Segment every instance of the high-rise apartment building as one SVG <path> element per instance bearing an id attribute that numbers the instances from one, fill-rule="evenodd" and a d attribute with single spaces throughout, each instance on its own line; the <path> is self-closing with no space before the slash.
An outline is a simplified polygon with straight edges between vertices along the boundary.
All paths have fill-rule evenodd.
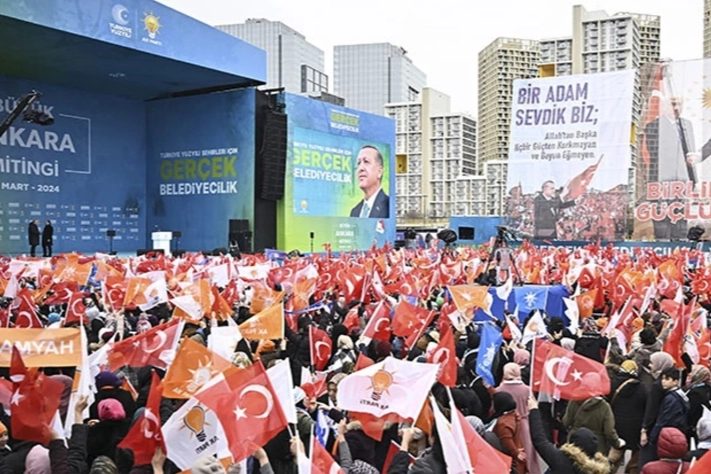
<path id="1" fill-rule="evenodd" d="M 548 77 L 575 74 L 586 74 L 631 69 L 639 70 L 644 64 L 660 61 L 660 43 L 661 21 L 659 16 L 627 13 L 608 14 L 604 11 L 587 11 L 583 6 L 573 6 L 573 35 L 569 38 L 542 40 L 539 73 L 540 77 Z M 639 86 L 639 77 L 636 77 L 631 124 L 639 124 L 641 110 L 641 92 Z M 628 189 L 630 196 L 634 196 L 636 158 L 638 153 L 637 146 L 633 143 L 631 147 L 632 166 L 630 170 L 630 185 Z M 711 0 L 704 0 L 708 5 Z"/>
<path id="2" fill-rule="evenodd" d="M 385 112 L 385 104 L 394 103 L 417 102 L 422 91 L 426 84 L 426 75 L 414 65 L 404 49 L 388 43 L 377 43 L 378 44 L 343 45 L 334 47 L 333 82 L 334 94 L 345 99 L 346 106 L 382 116 Z"/>
<path id="3" fill-rule="evenodd" d="M 430 88 L 424 88 L 419 101 L 389 104 L 385 106 L 386 114 L 396 121 L 396 214 L 401 223 L 425 225 L 430 224 L 444 224 L 451 214 L 469 215 L 482 213 L 485 201 L 484 177 L 476 174 L 479 167 L 476 150 L 476 121 L 468 115 L 451 113 L 449 96 Z"/>
<path id="4" fill-rule="evenodd" d="M 306 40 L 305 36 L 280 22 L 263 19 L 248 19 L 244 24 L 220 25 L 215 27 L 266 51 L 267 55 L 267 84 L 263 87 L 268 89 L 283 88 L 287 92 L 309 94 L 318 94 L 322 92 L 328 92 L 329 84 L 328 77 L 325 72 L 324 61 L 325 55 L 323 51 Z"/>
<path id="5" fill-rule="evenodd" d="M 703 58 L 711 58 L 711 0 L 704 0 L 703 23 Z"/>
<path id="6" fill-rule="evenodd" d="M 492 160 L 504 160 L 508 158 L 510 114 L 512 99 L 513 79 L 538 77 L 539 46 L 537 41 L 507 38 L 499 38 L 480 51 L 478 59 L 478 127 L 479 131 L 478 154 L 482 163 Z"/>

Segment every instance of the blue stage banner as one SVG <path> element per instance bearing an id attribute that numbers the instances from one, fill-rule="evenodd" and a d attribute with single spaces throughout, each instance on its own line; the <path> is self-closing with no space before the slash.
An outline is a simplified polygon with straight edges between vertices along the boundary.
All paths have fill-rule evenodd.
<path id="1" fill-rule="evenodd" d="M 118 0 L 114 1 L 76 0 L 69 2 L 65 0 L 44 0 L 37 2 L 16 1 L 0 2 L 0 15 L 62 31 L 81 37 L 89 38 L 167 58 L 259 81 L 266 82 L 266 53 L 262 50 L 172 9 L 160 3 L 149 0 Z M 84 67 L 77 63 L 77 68 Z"/>
<path id="2" fill-rule="evenodd" d="M 147 165 L 148 169 L 147 194 L 152 206 L 148 213 L 148 234 L 156 229 L 182 232 L 179 244 L 185 250 L 208 250 L 228 247 L 229 219 L 248 219 L 253 224 L 255 166 L 255 93 L 252 88 L 235 91 L 198 96 L 147 102 L 149 128 Z"/>
<path id="3" fill-rule="evenodd" d="M 144 103 L 100 95 L 0 76 L 0 117 L 7 116 L 24 94 L 36 89 L 43 93 L 41 99 L 33 105 L 34 109 L 45 113 L 54 119 L 54 125 L 42 126 L 17 120 L 0 139 L 0 254 L 29 253 L 28 225 L 31 220 L 37 219 L 41 232 L 47 220 L 51 221 L 54 231 L 53 253 L 77 251 L 82 252 L 109 251 L 106 230 L 116 230 L 112 248 L 117 251 L 132 251 L 144 245 L 145 231 L 145 163 L 146 121 Z"/>
<path id="4" fill-rule="evenodd" d="M 395 131 L 393 119 L 354 110 L 300 96 L 284 94 L 288 119 L 287 162 L 284 199 L 278 204 L 279 226 L 278 246 L 283 250 L 320 251 L 329 242 L 334 251 L 346 251 L 369 248 L 375 243 L 380 246 L 395 240 L 395 200 L 394 145 Z"/>

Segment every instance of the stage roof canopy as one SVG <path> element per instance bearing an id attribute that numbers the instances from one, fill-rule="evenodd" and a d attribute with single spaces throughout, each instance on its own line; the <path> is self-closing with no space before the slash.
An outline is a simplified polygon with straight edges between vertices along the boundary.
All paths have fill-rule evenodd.
<path id="1" fill-rule="evenodd" d="M 44 0 L 40 2 L 0 2 L 0 74 L 62 85 L 73 88 L 134 99 L 145 100 L 202 90 L 218 90 L 266 83 L 266 53 L 262 50 L 158 3 L 148 0 L 119 0 L 115 2 L 103 0 Z"/>

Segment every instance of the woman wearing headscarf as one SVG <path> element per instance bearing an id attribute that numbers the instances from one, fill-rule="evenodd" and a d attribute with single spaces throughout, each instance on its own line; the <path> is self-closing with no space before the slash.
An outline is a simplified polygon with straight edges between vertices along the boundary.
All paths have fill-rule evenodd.
<path id="1" fill-rule="evenodd" d="M 530 385 L 530 352 L 525 349 L 514 349 L 513 362 L 515 363 L 520 367 L 521 371 L 521 379 L 525 384 Z"/>
<path id="2" fill-rule="evenodd" d="M 711 419 L 701 419 L 696 426 L 696 430 L 698 441 L 696 449 L 689 452 L 687 454 L 683 459 L 687 461 L 692 461 L 694 458 L 698 460 L 711 449 Z"/>
<path id="3" fill-rule="evenodd" d="M 603 454 L 607 454 L 609 446 L 618 449 L 623 448 L 625 443 L 620 439 L 615 429 L 615 422 L 611 407 L 603 397 L 595 396 L 581 401 L 571 401 L 562 420 L 564 425 L 568 428 L 572 436 L 573 432 L 581 428 L 587 428 L 594 434 L 598 442 L 597 451 Z M 598 373 L 587 373 L 582 379 L 582 387 L 587 392 L 593 392 L 600 389 L 602 382 Z"/>
<path id="4" fill-rule="evenodd" d="M 570 434 L 569 441 L 558 448 L 548 440 L 544 433 L 539 409 L 535 399 L 530 398 L 528 402 L 530 429 L 530 433 L 535 449 L 549 468 L 550 474 L 610 474 L 610 467 L 607 459 L 597 451 L 598 442 L 596 436 L 588 429 L 582 428 Z"/>
<path id="5" fill-rule="evenodd" d="M 688 427 L 687 438 L 693 438 L 698 441 L 696 427 L 703 414 L 703 407 L 711 408 L 710 402 L 711 398 L 711 371 L 706 367 L 699 365 L 694 365 L 688 378 L 689 380 L 685 390 L 689 400 Z"/>
<path id="6" fill-rule="evenodd" d="M 665 352 L 658 351 L 651 354 L 650 359 L 649 372 L 655 380 L 649 388 L 645 414 L 640 435 L 640 469 L 646 463 L 656 458 L 657 455 L 655 447 L 648 443 L 648 433 L 650 433 L 655 425 L 662 401 L 666 393 L 661 384 L 660 375 L 666 369 L 674 366 L 674 361 L 671 355 Z"/>
<path id="7" fill-rule="evenodd" d="M 327 370 L 329 372 L 341 372 L 345 366 L 349 364 L 354 365 L 356 361 L 357 356 L 354 350 L 354 345 L 352 340 L 348 335 L 344 334 L 338 337 L 337 342 L 337 349 L 331 360 L 331 363 Z"/>
<path id="8" fill-rule="evenodd" d="M 523 444 L 521 440 L 521 421 L 517 411 L 517 405 L 511 394 L 506 392 L 498 392 L 493 395 L 493 401 L 494 413 L 492 417 L 494 423 L 493 432 L 500 440 L 504 453 L 512 458 L 512 471 L 521 474 L 527 473 L 526 459 L 526 455 Z"/>
<path id="9" fill-rule="evenodd" d="M 117 446 L 127 434 L 131 426 L 131 419 L 128 419 L 125 411 L 122 405 L 118 400 L 112 398 L 108 398 L 99 402 L 98 409 L 99 420 L 92 420 L 88 423 L 89 428 L 87 448 L 89 466 L 98 456 L 105 455 L 112 459 L 116 459 L 116 454 Z"/>
<path id="10" fill-rule="evenodd" d="M 496 389 L 496 393 L 507 393 L 511 395 L 516 405 L 516 411 L 521 423 L 520 438 L 525 451 L 526 459 L 527 471 L 532 474 L 541 474 L 541 467 L 530 437 L 529 424 L 528 417 L 529 415 L 527 403 L 532 394 L 530 387 L 523 383 L 521 376 L 521 370 L 518 364 L 514 362 L 506 364 L 503 369 L 503 380 L 500 386 Z"/>
<path id="11" fill-rule="evenodd" d="M 602 352 L 606 350 L 608 343 L 608 338 L 600 335 L 598 325 L 595 319 L 589 317 L 584 320 L 582 326 L 582 332 L 576 341 L 575 348 L 575 353 L 579 354 L 601 363 L 603 362 Z"/>
<path id="12" fill-rule="evenodd" d="M 647 390 L 637 377 L 638 369 L 636 364 L 632 359 L 622 362 L 618 373 L 612 380 L 612 388 L 609 398 L 615 421 L 615 429 L 620 437 L 626 441 L 625 451 L 612 448 L 609 454 L 610 461 L 613 465 L 613 472 L 617 472 L 616 470 L 623 461 L 626 450 L 631 450 L 631 456 L 624 472 L 638 472 L 639 448 L 640 432 L 645 413 L 647 398 Z"/>

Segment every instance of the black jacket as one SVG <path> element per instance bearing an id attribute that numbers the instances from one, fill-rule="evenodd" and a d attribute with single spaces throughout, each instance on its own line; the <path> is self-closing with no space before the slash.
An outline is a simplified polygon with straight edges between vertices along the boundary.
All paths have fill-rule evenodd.
<path id="1" fill-rule="evenodd" d="M 687 432 L 688 423 L 689 401 L 685 394 L 679 389 L 674 389 L 666 392 L 660 407 L 656 422 L 650 434 L 649 439 L 652 444 L 656 445 L 662 428 L 667 427 L 673 427 L 677 428 L 683 433 Z"/>
<path id="2" fill-rule="evenodd" d="M 53 226 L 51 225 L 45 225 L 42 232 L 42 245 L 45 246 L 52 246 L 53 242 Z"/>
<path id="3" fill-rule="evenodd" d="M 686 393 L 689 402 L 688 425 L 688 435 L 691 436 L 696 437 L 696 426 L 698 422 L 703 414 L 703 407 L 711 408 L 710 399 L 711 401 L 711 386 L 704 384 L 698 384 L 698 385 L 691 387 Z"/>
<path id="4" fill-rule="evenodd" d="M 389 196 L 381 189 L 380 189 L 373 203 L 373 207 L 370 211 L 368 218 L 389 218 Z M 350 217 L 360 217 L 361 211 L 365 200 L 362 200 L 351 210 Z"/>
<path id="5" fill-rule="evenodd" d="M 575 344 L 574 352 L 601 363 L 603 362 L 601 351 L 606 349 L 608 344 L 608 338 L 600 335 L 600 334 L 594 331 L 585 331 L 577 340 Z"/>
<path id="6" fill-rule="evenodd" d="M 31 222 L 28 227 L 28 231 L 29 245 L 36 246 L 40 244 L 40 232 L 37 225 L 33 222 Z"/>
<path id="7" fill-rule="evenodd" d="M 613 388 L 609 396 L 610 401 L 615 420 L 615 428 L 620 438 L 624 439 L 627 445 L 635 447 L 639 444 L 640 438 L 640 432 L 644 418 L 647 400 L 647 389 L 640 381 L 633 376 L 628 374 L 620 373 L 613 379 L 612 384 Z"/>

